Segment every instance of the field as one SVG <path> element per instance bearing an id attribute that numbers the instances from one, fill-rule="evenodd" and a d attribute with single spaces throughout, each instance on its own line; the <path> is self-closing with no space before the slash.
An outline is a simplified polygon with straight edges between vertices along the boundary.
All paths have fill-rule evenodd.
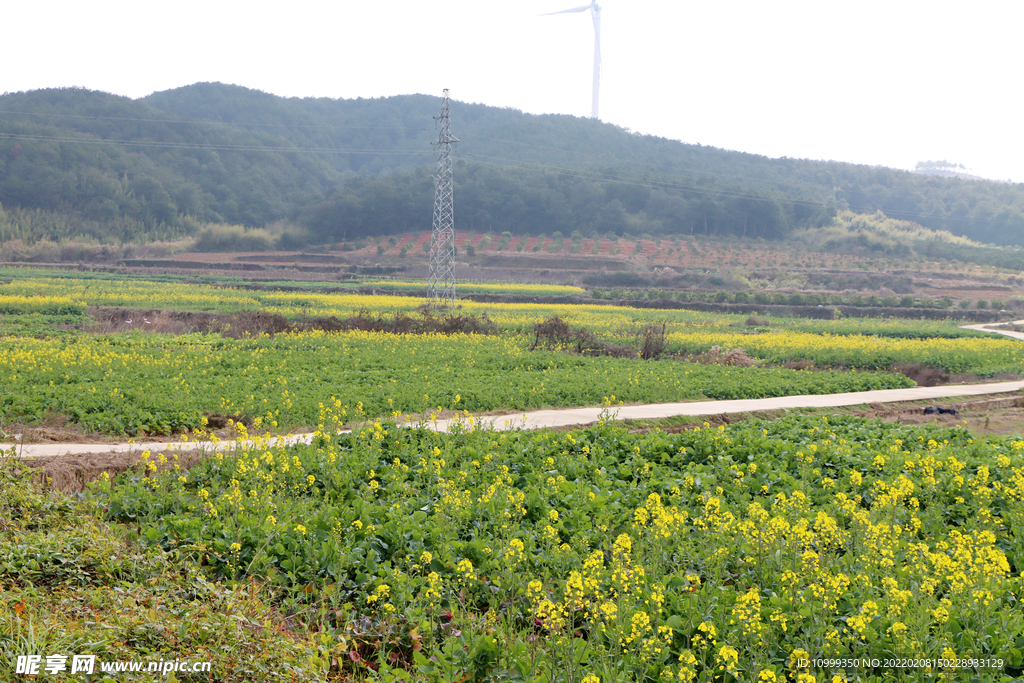
<path id="1" fill-rule="evenodd" d="M 809 373 L 781 368 L 723 367 L 670 362 L 654 365 L 633 359 L 581 357 L 553 351 L 529 352 L 524 339 L 465 335 L 422 337 L 355 332 L 332 334 L 312 332 L 275 339 L 177 341 L 166 337 L 116 338 L 73 342 L 30 339 L 7 344 L 0 366 L 7 387 L 3 407 L 6 418 L 40 422 L 55 412 L 90 431 L 131 434 L 166 434 L 201 428 L 205 413 L 242 416 L 256 425 L 287 428 L 317 425 L 322 405 L 336 406 L 347 421 L 358 417 L 463 410 L 478 412 L 531 409 L 552 406 L 595 405 L 610 396 L 629 403 L 664 402 L 703 398 L 728 399 L 904 387 L 913 384 L 903 375 L 831 372 Z"/>
<path id="2" fill-rule="evenodd" d="M 168 650 L 213 661 L 218 680 L 252 680 L 261 667 L 281 666 L 301 680 L 656 681 L 1004 680 L 1022 673 L 1021 560 L 1024 555 L 1024 442 L 1013 439 L 978 440 L 963 429 L 890 425 L 856 418 L 812 416 L 664 433 L 631 434 L 609 423 L 574 432 L 437 434 L 375 421 L 349 436 L 324 434 L 310 447 L 247 450 L 214 456 L 185 472 L 165 457 L 151 456 L 138 476 L 98 483 L 88 497 L 97 506 L 80 513 L 105 541 L 96 552 L 86 552 L 73 528 L 63 545 L 52 542 L 59 530 L 35 517 L 67 515 L 89 502 L 25 509 L 25 493 L 6 504 L 26 522 L 5 535 L 3 563 L 10 587 L 4 628 L 23 638 L 29 622 L 41 651 L 68 651 L 81 635 L 92 638 L 91 650 L 108 660 Z M 240 624 L 210 628 L 218 613 L 188 607 L 174 578 L 152 568 L 173 557 L 197 591 L 236 611 Z M 296 632 L 285 650 L 271 628 L 283 628 L 264 603 L 272 598 Z M 130 523 L 135 540 L 107 538 L 106 521 Z M 108 601 L 107 583 L 132 585 L 129 602 Z M 157 594 L 167 603 L 158 630 L 148 625 Z M 917 659 L 918 669 L 890 663 Z M 253 646 L 264 656 L 239 656 Z"/>
<path id="3" fill-rule="evenodd" d="M 975 244 L 951 234 L 923 230 L 920 225 L 874 216 L 842 213 L 831 228 L 799 232 L 783 243 L 704 234 L 531 236 L 458 232 L 457 275 L 462 282 L 486 280 L 585 287 L 590 298 L 617 300 L 698 296 L 699 300 L 782 304 L 794 301 L 888 308 L 940 307 L 956 314 L 998 314 L 999 309 L 1020 310 L 1024 303 L 1020 290 L 1021 252 Z M 429 233 L 425 232 L 326 245 L 306 253 L 182 253 L 172 258 L 128 261 L 172 271 L 256 282 L 274 282 L 284 276 L 292 280 L 321 281 L 324 286 L 422 291 L 426 274 L 423 245 L 429 243 Z M 575 296 L 579 293 L 552 290 L 547 294 Z M 464 294 L 483 293 L 470 284 Z"/>
<path id="4" fill-rule="evenodd" d="M 67 273 L 55 275 L 6 269 L 0 275 L 21 275 L 0 286 L 0 333 L 0 373 L 6 390 L 0 400 L 0 425 L 62 424 L 90 433 L 135 435 L 174 434 L 200 429 L 208 416 L 229 416 L 259 430 L 283 431 L 316 427 L 322 405 L 335 405 L 348 419 L 457 411 L 483 412 L 600 404 L 613 395 L 616 402 L 639 403 L 831 393 L 912 386 L 900 367 L 925 365 L 940 373 L 987 377 L 1017 373 L 1024 358 L 1024 345 L 959 327 L 952 321 L 753 319 L 732 315 L 594 305 L 463 302 L 458 314 L 487 323 L 490 334 L 383 334 L 363 329 L 306 329 L 273 336 L 232 328 L 241 313 L 275 316 L 281 321 L 339 321 L 359 315 L 419 319 L 424 300 L 413 297 L 297 291 L 265 291 L 137 277 L 124 282 L 109 274 Z M 582 355 L 536 345 L 534 326 L 555 316 L 619 349 L 636 349 L 623 357 Z M 186 311 L 220 327 L 221 334 L 165 334 L 157 322 L 170 311 Z M 664 359 L 652 361 L 635 357 L 646 329 L 664 325 Z M 743 349 L 754 365 L 743 367 L 704 362 L 713 348 Z M 87 309 L 122 310 L 124 314 L 96 330 Z"/>
<path id="5" fill-rule="evenodd" d="M 746 313 L 768 306 L 843 307 L 843 315 L 969 317 L 976 322 L 1012 318 L 1024 309 L 1022 272 L 1024 251 L 988 246 L 878 214 L 862 216 L 843 211 L 829 227 L 795 232 L 785 241 L 745 239 L 730 235 L 682 233 L 653 235 L 647 234 L 525 235 L 458 232 L 456 273 L 462 297 L 535 301 L 542 298 L 626 303 L 647 301 L 736 305 Z M 102 249 L 87 245 L 40 243 L 17 257 L 23 261 L 79 263 L 91 256 L 112 259 L 100 267 L 120 275 L 160 273 L 169 278 L 261 288 L 304 288 L 323 291 L 396 292 L 423 296 L 428 274 L 424 245 L 429 245 L 428 231 L 322 244 L 298 252 L 194 252 L 192 240 L 183 241 L 161 258 L 132 257 L 133 247 Z"/>
<path id="6" fill-rule="evenodd" d="M 40 489 L 31 469 L 10 456 L 0 461 L 0 658 L 90 651 L 105 661 L 178 658 L 211 661 L 210 674 L 172 673 L 176 681 L 476 681 L 549 683 L 1014 680 L 1024 674 L 1024 616 L 1019 608 L 1024 558 L 1024 437 L 975 435 L 958 423 L 910 425 L 816 412 L 669 431 L 620 427 L 612 418 L 619 403 L 770 396 L 912 386 L 905 365 L 973 378 L 1017 374 L 1024 359 L 1019 342 L 959 328 L 953 320 L 772 318 L 598 305 L 463 302 L 457 315 L 487 326 L 481 333 L 397 333 L 326 326 L 329 319 L 379 325 L 425 320 L 420 299 L 327 291 L 279 291 L 184 281 L 179 277 L 2 269 L 0 284 L 0 430 L 23 432 L 56 422 L 87 436 L 112 438 L 148 434 L 207 434 L 209 419 L 232 416 L 241 435 L 316 428 L 313 445 L 271 448 L 262 443 L 206 456 L 149 453 L 117 479 L 101 476 L 76 497 Z M 601 423 L 573 431 L 497 432 L 475 429 L 470 413 L 575 405 L 605 405 Z M 606 355 L 575 354 L 570 343 L 544 344 L 535 326 L 556 316 Z M 465 423 L 450 433 L 397 426 L 399 418 L 465 411 Z M 665 349 L 646 360 L 640 350 L 660 329 Z M 721 363 L 724 352 L 740 348 L 740 365 Z M 277 324 L 270 334 L 238 325 Z"/>

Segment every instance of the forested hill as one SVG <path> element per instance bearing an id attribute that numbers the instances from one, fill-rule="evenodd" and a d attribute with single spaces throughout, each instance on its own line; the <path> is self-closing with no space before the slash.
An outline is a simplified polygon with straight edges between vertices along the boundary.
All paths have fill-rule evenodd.
<path id="1" fill-rule="evenodd" d="M 41 90 L 0 96 L 0 204 L 9 209 L 44 209 L 75 217 L 83 231 L 102 238 L 162 237 L 186 234 L 203 221 L 259 226 L 282 220 L 302 224 L 319 240 L 430 227 L 432 148 L 439 97 L 419 95 L 349 100 L 283 98 L 236 86 L 200 83 L 135 100 L 83 89 Z M 460 226 L 477 230 L 730 233 L 776 238 L 795 228 L 819 225 L 837 209 L 883 213 L 988 243 L 1024 245 L 1024 185 L 918 175 L 905 171 L 832 162 L 769 158 L 634 134 L 617 126 L 570 116 L 534 116 L 513 110 L 456 102 L 452 106 L 453 133 L 461 139 L 456 179 L 457 217 Z"/>

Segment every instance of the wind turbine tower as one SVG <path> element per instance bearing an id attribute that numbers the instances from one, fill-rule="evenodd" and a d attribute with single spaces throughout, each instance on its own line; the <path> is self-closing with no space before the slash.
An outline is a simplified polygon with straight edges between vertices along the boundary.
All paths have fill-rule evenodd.
<path id="1" fill-rule="evenodd" d="M 453 181 L 451 151 L 459 140 L 451 134 L 449 114 L 449 90 L 444 88 L 441 113 L 435 119 L 440 129 L 437 141 L 432 144 L 437 148 L 438 159 L 435 180 L 435 197 L 431 245 L 429 259 L 428 300 L 433 308 L 446 308 L 455 306 L 455 236 L 453 205 Z"/>
<path id="2" fill-rule="evenodd" d="M 594 28 L 593 86 L 592 95 L 592 109 L 591 118 L 599 119 L 600 71 L 601 67 L 600 40 L 601 8 L 595 0 L 588 5 L 541 15 L 546 16 L 565 13 L 578 13 L 590 10 L 592 17 Z"/>

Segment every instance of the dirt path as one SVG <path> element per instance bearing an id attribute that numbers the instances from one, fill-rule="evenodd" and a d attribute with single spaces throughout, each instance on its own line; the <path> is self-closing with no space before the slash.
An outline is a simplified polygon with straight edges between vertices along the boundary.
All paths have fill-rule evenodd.
<path id="1" fill-rule="evenodd" d="M 760 399 L 728 400 L 620 406 L 612 407 L 617 420 L 658 419 L 679 416 L 708 416 L 790 409 L 843 407 L 1013 393 L 1024 390 L 1024 380 L 972 385 L 953 385 L 819 395 L 802 395 Z M 24 444 L 10 443 L 0 444 L 0 450 L 14 448 L 18 456 L 28 458 L 46 458 L 105 454 L 135 456 L 147 450 L 153 453 L 164 451 L 207 451 L 215 449 L 232 449 L 242 444 L 231 440 L 215 442 L 188 442 L 160 441 L 114 444 Z M 496 430 L 549 428 L 589 424 L 599 420 L 608 409 L 601 406 L 533 411 L 513 414 L 437 420 L 424 424 L 429 428 L 447 432 L 455 423 L 468 424 Z M 312 442 L 313 433 L 270 438 L 265 441 L 270 447 Z M 1024 340 L 1024 333 L 990 329 L 983 325 L 969 325 L 964 327 Z M 1011 323 L 1024 325 L 1024 320 Z"/>
<path id="2" fill-rule="evenodd" d="M 429 428 L 446 432 L 456 423 L 498 430 L 546 428 L 588 424 L 599 420 L 606 411 L 612 412 L 618 420 L 658 419 L 679 416 L 709 416 L 791 409 L 843 407 L 1013 393 L 1024 390 L 1024 380 L 971 385 L 953 385 L 819 395 L 801 395 L 770 398 L 617 406 L 611 408 L 591 407 L 544 410 L 504 415 L 436 420 L 424 424 Z M 137 454 L 147 450 L 151 452 L 231 449 L 242 444 L 231 439 L 217 442 L 148 442 L 113 444 L 4 444 L 1 448 L 15 448 L 18 455 L 26 458 L 98 454 Z M 267 438 L 266 443 L 272 447 L 312 442 L 313 433 Z"/>
<path id="3" fill-rule="evenodd" d="M 961 326 L 961 328 L 974 330 L 991 333 L 999 334 L 1020 340 L 1024 340 L 1024 333 L 1006 329 L 999 329 L 998 325 L 1023 325 L 1024 321 L 1015 321 L 1008 323 L 988 323 L 968 325 Z"/>

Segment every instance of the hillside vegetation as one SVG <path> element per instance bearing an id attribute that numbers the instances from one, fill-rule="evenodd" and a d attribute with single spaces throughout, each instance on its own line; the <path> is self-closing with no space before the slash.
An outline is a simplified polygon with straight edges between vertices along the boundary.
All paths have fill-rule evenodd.
<path id="1" fill-rule="evenodd" d="M 209 222 L 267 229 L 291 243 L 334 241 L 429 228 L 434 158 L 430 148 L 439 98 L 422 95 L 350 100 L 283 98 L 236 86 L 200 83 L 135 100 L 85 89 L 55 89 L 0 95 L 0 201 L 8 213 L 0 228 L 0 240 L 58 240 L 84 236 L 101 241 L 147 241 L 197 235 Z M 460 226 L 479 231 L 686 234 L 782 238 L 794 230 L 819 227 L 841 210 L 892 216 L 983 243 L 1014 245 L 1024 244 L 1024 185 L 928 176 L 879 167 L 758 156 L 636 134 L 614 125 L 569 116 L 524 114 L 518 111 L 457 102 L 453 107 L 453 127 L 460 139 L 456 194 Z"/>

